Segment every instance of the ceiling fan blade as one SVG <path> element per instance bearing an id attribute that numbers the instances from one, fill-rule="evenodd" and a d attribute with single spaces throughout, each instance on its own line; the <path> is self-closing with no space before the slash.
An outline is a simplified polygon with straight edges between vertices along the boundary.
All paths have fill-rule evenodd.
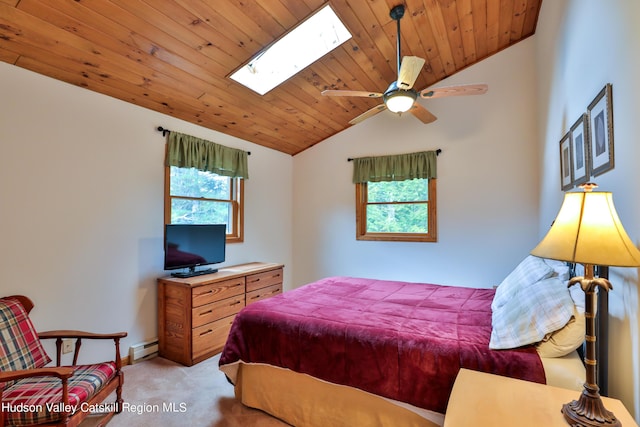
<path id="1" fill-rule="evenodd" d="M 408 111 L 412 114 L 422 122 L 426 124 L 433 122 L 438 118 L 420 104 L 417 102 L 415 102 L 411 109 Z"/>
<path id="2" fill-rule="evenodd" d="M 470 84 L 466 85 L 462 85 L 443 87 L 439 88 L 425 89 L 418 94 L 422 98 L 436 98 L 452 96 L 479 95 L 486 93 L 488 89 L 488 85 L 484 84 Z"/>
<path id="3" fill-rule="evenodd" d="M 381 104 L 368 110 L 350 121 L 348 122 L 353 125 L 354 125 L 361 122 L 370 117 L 371 117 L 380 112 L 386 110 L 386 106 L 385 104 Z"/>
<path id="4" fill-rule="evenodd" d="M 425 60 L 422 58 L 414 56 L 405 56 L 402 61 L 399 72 L 397 83 L 399 89 L 407 90 L 412 88 L 423 67 Z"/>
<path id="5" fill-rule="evenodd" d="M 350 96 L 359 97 L 378 98 L 383 96 L 383 93 L 373 92 L 362 91 L 344 90 L 324 90 L 320 95 L 327 96 Z"/>

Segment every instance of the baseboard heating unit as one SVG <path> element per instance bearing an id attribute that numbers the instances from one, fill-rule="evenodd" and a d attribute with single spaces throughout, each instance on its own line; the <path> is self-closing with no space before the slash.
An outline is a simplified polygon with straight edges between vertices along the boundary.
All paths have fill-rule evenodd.
<path id="1" fill-rule="evenodd" d="M 158 339 L 156 338 L 151 340 L 144 342 L 136 344 L 130 347 L 129 352 L 129 363 L 133 364 L 147 360 L 152 358 L 158 355 Z"/>

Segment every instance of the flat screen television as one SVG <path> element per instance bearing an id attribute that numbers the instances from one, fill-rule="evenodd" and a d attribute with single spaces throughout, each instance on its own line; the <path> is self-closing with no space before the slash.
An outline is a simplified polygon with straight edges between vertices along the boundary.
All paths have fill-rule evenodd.
<path id="1" fill-rule="evenodd" d="M 187 271 L 171 273 L 175 277 L 189 277 L 217 272 L 214 268 L 196 269 L 196 267 L 225 262 L 226 236 L 226 224 L 205 224 L 201 225 L 185 224 L 166 224 L 165 228 L 164 251 L 164 270 L 186 269 Z"/>

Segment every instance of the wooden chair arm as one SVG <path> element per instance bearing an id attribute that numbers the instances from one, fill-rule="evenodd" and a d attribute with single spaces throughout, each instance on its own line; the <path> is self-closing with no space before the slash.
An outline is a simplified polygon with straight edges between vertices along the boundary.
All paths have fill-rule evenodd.
<path id="1" fill-rule="evenodd" d="M 115 346 L 115 361 L 117 370 L 119 371 L 121 367 L 120 344 L 120 339 L 121 339 L 127 336 L 127 332 L 120 332 L 105 334 L 101 334 L 75 330 L 54 330 L 52 331 L 39 332 L 38 335 L 40 339 L 56 339 L 56 366 L 60 366 L 61 362 L 62 349 L 63 339 L 75 339 L 75 345 L 73 357 L 73 366 L 77 365 L 80 348 L 82 343 L 82 339 L 113 339 Z"/>
<path id="2" fill-rule="evenodd" d="M 54 376 L 63 380 L 66 380 L 72 376 L 75 369 L 71 367 L 47 367 L 43 368 L 31 369 L 26 370 L 6 371 L 0 372 L 0 383 L 5 382 L 19 380 L 25 378 L 43 376 Z"/>
<path id="3" fill-rule="evenodd" d="M 39 339 L 59 339 L 57 338 L 65 339 L 63 338 L 75 339 L 79 338 L 84 339 L 119 339 L 127 337 L 127 332 L 121 332 L 106 334 L 101 334 L 89 332 L 74 330 L 51 330 L 53 331 L 38 332 Z"/>

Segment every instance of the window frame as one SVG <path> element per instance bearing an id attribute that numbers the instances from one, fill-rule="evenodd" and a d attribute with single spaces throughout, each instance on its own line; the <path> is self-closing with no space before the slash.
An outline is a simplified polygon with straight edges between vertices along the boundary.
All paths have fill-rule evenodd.
<path id="1" fill-rule="evenodd" d="M 231 203 L 232 219 L 231 217 L 232 232 L 226 234 L 226 243 L 236 243 L 243 242 L 244 230 L 244 178 L 225 177 L 230 179 L 230 190 L 229 199 L 219 199 L 199 197 L 173 196 L 170 193 L 171 182 L 170 165 L 165 166 L 164 210 L 164 224 L 171 224 L 171 208 L 173 199 L 199 200 L 215 202 L 222 202 Z"/>
<path id="2" fill-rule="evenodd" d="M 437 242 L 437 191 L 436 178 L 424 178 L 428 180 L 428 192 L 429 198 L 426 202 L 428 206 L 428 233 L 391 233 L 367 232 L 366 228 L 367 224 L 367 220 L 366 215 L 368 203 L 368 187 L 367 182 L 355 184 L 356 190 L 356 240 L 373 241 L 394 241 L 417 242 Z M 392 202 L 384 204 L 417 204 L 417 202 Z"/>

